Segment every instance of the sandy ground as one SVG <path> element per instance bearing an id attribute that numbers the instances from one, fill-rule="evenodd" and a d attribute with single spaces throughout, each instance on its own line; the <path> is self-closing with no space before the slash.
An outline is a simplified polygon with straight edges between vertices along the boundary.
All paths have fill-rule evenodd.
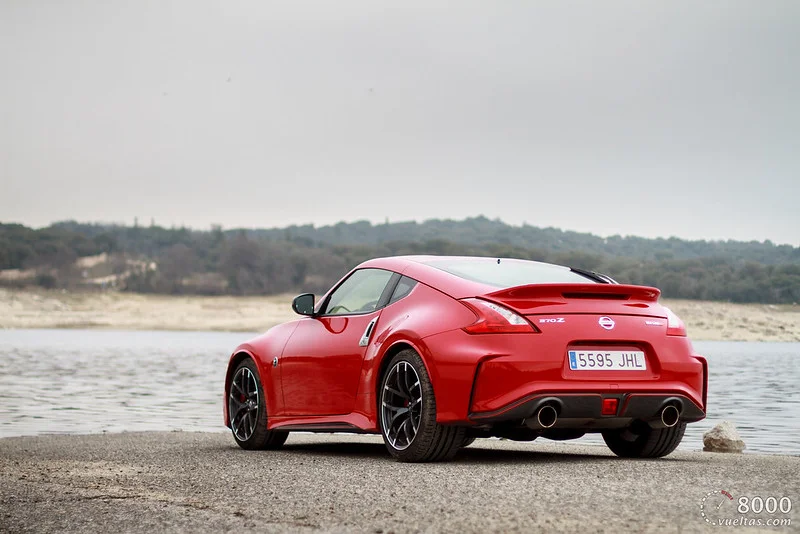
<path id="1" fill-rule="evenodd" d="M 684 320 L 690 337 L 694 340 L 721 341 L 775 341 L 796 342 L 800 341 L 800 305 L 734 304 L 730 303 L 686 300 L 666 300 L 662 302 Z"/>
<path id="2" fill-rule="evenodd" d="M 296 317 L 290 307 L 292 295 L 264 297 L 218 297 L 145 295 L 114 292 L 92 293 L 76 293 L 56 291 L 28 291 L 0 289 L 0 328 L 93 328 L 157 330 L 263 331 L 272 326 Z M 663 300 L 667 305 L 686 322 L 690 336 L 695 340 L 783 341 L 800 341 L 800 305 L 750 305 L 682 300 Z"/>
<path id="3" fill-rule="evenodd" d="M 445 532 L 634 532 L 757 531 L 749 528 L 716 528 L 706 524 L 699 511 L 704 495 L 723 489 L 735 496 L 790 497 L 794 507 L 788 515 L 763 513 L 751 518 L 789 519 L 794 525 L 759 530 L 773 532 L 800 532 L 800 457 L 677 452 L 661 460 L 624 460 L 612 456 L 605 448 L 548 442 L 527 444 L 483 439 L 461 451 L 453 462 L 437 464 L 399 464 L 390 459 L 379 437 L 367 436 L 292 434 L 283 451 L 240 451 L 228 433 L 192 433 L 174 432 L 8 438 L 0 440 L 0 531 L 5 532 L 245 532 L 366 532 L 370 533 Z M 739 518 L 734 500 L 716 513 L 725 518 Z"/>
<path id="4" fill-rule="evenodd" d="M 292 295 L 265 297 L 217 297 L 148 295 L 116 292 L 80 293 L 54 291 L 0 290 L 0 328 L 94 328 L 148 330 L 233 331 L 261 332 L 277 324 L 297 317 L 291 309 Z"/>

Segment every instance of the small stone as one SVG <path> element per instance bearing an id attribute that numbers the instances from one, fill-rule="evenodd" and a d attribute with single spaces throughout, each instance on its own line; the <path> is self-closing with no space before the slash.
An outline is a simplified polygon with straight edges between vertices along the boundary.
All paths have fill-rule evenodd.
<path id="1" fill-rule="evenodd" d="M 730 421 L 724 421 L 703 434 L 704 451 L 713 452 L 723 452 L 740 453 L 744 450 L 746 446 L 735 427 Z"/>

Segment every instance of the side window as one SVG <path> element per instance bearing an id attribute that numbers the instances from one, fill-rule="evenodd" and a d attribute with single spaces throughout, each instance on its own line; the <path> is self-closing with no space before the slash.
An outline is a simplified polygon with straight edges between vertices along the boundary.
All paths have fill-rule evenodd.
<path id="1" fill-rule="evenodd" d="M 416 281 L 405 276 L 403 276 L 399 281 L 389 301 L 389 305 L 401 299 L 410 293 L 412 289 L 416 286 L 417 282 Z"/>
<path id="2" fill-rule="evenodd" d="M 336 289 L 329 299 L 324 315 L 339 315 L 357 313 L 367 313 L 375 310 L 383 292 L 393 273 L 380 269 L 361 269 L 356 271 Z"/>

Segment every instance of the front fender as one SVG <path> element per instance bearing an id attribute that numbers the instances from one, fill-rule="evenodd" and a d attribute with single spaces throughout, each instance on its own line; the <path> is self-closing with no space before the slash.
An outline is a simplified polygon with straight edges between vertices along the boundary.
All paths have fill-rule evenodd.
<path id="1" fill-rule="evenodd" d="M 281 379 L 281 366 L 273 367 L 272 361 L 276 357 L 280 358 L 288 341 L 298 325 L 298 320 L 273 327 L 265 333 L 253 339 L 241 344 L 233 351 L 228 364 L 224 386 L 223 407 L 223 418 L 225 425 L 229 427 L 228 404 L 229 384 L 235 369 L 243 359 L 250 358 L 255 362 L 265 399 L 265 405 L 268 415 L 282 415 L 284 407 Z"/>

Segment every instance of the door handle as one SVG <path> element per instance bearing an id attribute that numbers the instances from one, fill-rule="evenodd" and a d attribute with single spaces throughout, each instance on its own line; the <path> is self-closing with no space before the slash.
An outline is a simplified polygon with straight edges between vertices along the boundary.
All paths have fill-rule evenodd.
<path id="1" fill-rule="evenodd" d="M 359 346 L 364 347 L 368 346 L 371 334 L 372 334 L 375 325 L 379 317 L 376 317 L 371 320 L 367 326 L 365 331 L 359 341 Z"/>

